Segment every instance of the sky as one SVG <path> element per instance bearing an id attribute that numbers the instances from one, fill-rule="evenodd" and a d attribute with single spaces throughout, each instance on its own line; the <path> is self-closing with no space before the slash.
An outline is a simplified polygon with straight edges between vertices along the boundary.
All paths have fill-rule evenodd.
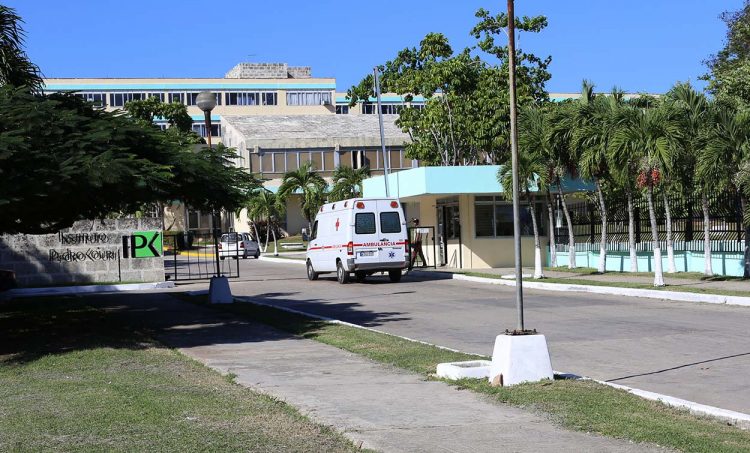
<path id="1" fill-rule="evenodd" d="M 336 77 L 338 91 L 345 91 L 378 65 L 394 57 L 401 48 L 415 46 L 429 32 L 445 33 L 456 51 L 477 44 L 469 32 L 476 23 L 475 11 L 482 7 L 495 14 L 506 8 L 506 1 L 448 0 L 382 0 L 375 2 L 332 0 L 303 1 L 211 0 L 0 0 L 5 5 L 15 8 L 25 21 L 27 53 L 47 77 L 221 77 L 238 62 L 286 62 L 294 66 L 311 66 L 315 77 Z M 582 79 L 593 80 L 599 92 L 616 86 L 629 92 L 665 93 L 676 81 L 690 81 L 702 88 L 705 84 L 697 79 L 706 71 L 702 61 L 722 47 L 727 29 L 718 16 L 724 10 L 739 10 L 744 0 L 516 0 L 516 15 L 545 15 L 550 25 L 539 34 L 520 34 L 518 46 L 539 56 L 552 55 L 551 78 L 547 85 L 548 92 L 579 92 Z"/>

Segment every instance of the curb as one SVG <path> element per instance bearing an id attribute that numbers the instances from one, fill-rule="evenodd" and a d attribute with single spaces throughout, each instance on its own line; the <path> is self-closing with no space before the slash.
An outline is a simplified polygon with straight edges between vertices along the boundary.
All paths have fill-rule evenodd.
<path id="1" fill-rule="evenodd" d="M 290 258 L 281 258 L 261 255 L 258 259 L 262 261 L 272 262 L 279 263 L 287 263 L 300 264 L 304 265 L 306 263 L 304 259 Z"/>
<path id="2" fill-rule="evenodd" d="M 100 285 L 65 286 L 61 287 L 29 288 L 22 288 L 12 289 L 0 294 L 0 299 L 11 299 L 15 297 L 27 297 L 55 295 L 88 294 L 110 292 L 138 291 L 142 290 L 174 288 L 175 284 L 172 280 L 163 282 L 144 283 L 128 284 Z"/>
<path id="3" fill-rule="evenodd" d="M 597 294 L 627 296 L 686 302 L 697 302 L 741 306 L 750 306 L 750 297 L 730 296 L 711 294 L 703 294 L 684 292 L 653 290 L 631 288 L 554 283 L 533 282 L 523 281 L 524 288 L 552 291 L 575 292 L 581 292 Z M 454 273 L 451 277 L 455 280 L 459 280 L 507 286 L 515 286 L 515 280 L 507 280 L 463 275 Z"/>
<path id="4" fill-rule="evenodd" d="M 743 429 L 750 429 L 750 414 L 743 413 L 702 404 L 666 395 L 630 387 L 605 381 L 598 380 L 576 374 L 554 371 L 554 375 L 568 379 L 590 380 L 606 386 L 625 391 L 644 399 L 656 401 L 671 407 L 685 410 L 694 415 L 711 417 Z M 470 353 L 403 336 L 393 334 L 324 316 L 262 302 L 255 301 L 249 296 L 237 296 L 236 301 L 267 307 L 332 323 L 374 332 L 438 348 L 444 350 L 461 353 L 487 359 L 487 357 L 480 354 Z"/>

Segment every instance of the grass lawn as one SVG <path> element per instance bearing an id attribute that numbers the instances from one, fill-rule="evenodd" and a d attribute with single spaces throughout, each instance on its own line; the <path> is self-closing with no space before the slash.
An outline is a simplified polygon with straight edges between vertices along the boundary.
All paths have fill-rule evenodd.
<path id="1" fill-rule="evenodd" d="M 546 415 L 566 428 L 636 441 L 656 444 L 687 452 L 750 452 L 750 432 L 714 420 L 696 417 L 684 411 L 671 408 L 659 403 L 642 399 L 629 393 L 590 381 L 560 380 L 506 387 L 492 387 L 484 380 L 464 380 L 451 383 L 460 388 L 482 393 L 499 402 L 526 408 Z M 375 361 L 405 369 L 429 377 L 439 362 L 473 360 L 478 356 L 450 351 L 377 332 L 329 323 L 267 307 L 257 306 L 250 303 L 237 303 L 216 308 L 233 312 L 286 331 L 368 357 Z M 197 303 L 204 303 L 205 298 L 184 296 Z"/>
<path id="2" fill-rule="evenodd" d="M 25 299 L 0 305 L 0 451 L 248 451 L 269 452 L 310 451 L 356 451 L 354 445 L 337 432 L 311 421 L 286 404 L 233 383 L 231 377 L 223 376 L 173 350 L 164 347 L 146 335 L 114 321 L 111 316 L 82 302 L 80 298 Z"/>
<path id="3" fill-rule="evenodd" d="M 268 244 L 268 249 L 265 254 L 271 254 L 275 253 L 276 248 L 276 244 L 279 244 L 278 251 L 279 253 L 292 252 L 304 252 L 307 246 L 307 242 L 302 240 L 301 235 L 297 235 L 279 239 L 276 243 L 272 242 Z M 289 249 L 281 247 L 282 244 L 287 244 L 290 243 L 302 243 L 304 247 L 298 248 L 293 248 Z"/>
<path id="4" fill-rule="evenodd" d="M 664 272 L 664 276 L 670 278 L 682 279 L 699 280 L 708 282 L 715 281 L 742 281 L 744 277 L 717 275 L 708 277 L 699 272 L 679 272 L 671 274 Z M 544 267 L 545 270 L 585 275 L 591 275 L 600 274 L 596 268 L 582 267 L 570 269 L 566 266 L 560 266 L 556 267 Z M 607 274 L 622 276 L 648 277 L 653 278 L 654 272 L 627 272 L 607 271 Z"/>
<path id="5" fill-rule="evenodd" d="M 634 282 L 610 281 L 606 281 L 587 279 L 584 274 L 579 277 L 545 278 L 541 279 L 525 278 L 522 280 L 531 282 L 568 284 L 612 287 L 618 287 L 667 291 L 683 292 L 703 294 L 712 294 L 730 296 L 735 296 L 750 297 L 750 291 L 725 290 L 716 288 L 706 288 L 677 285 L 667 285 L 663 287 L 655 287 L 651 284 Z M 465 275 L 486 278 L 501 279 L 501 275 L 477 272 L 456 272 Z M 653 278 L 653 274 L 643 274 L 652 276 Z M 619 275 L 626 273 L 617 273 Z M 726 279 L 733 277 L 724 277 Z"/>

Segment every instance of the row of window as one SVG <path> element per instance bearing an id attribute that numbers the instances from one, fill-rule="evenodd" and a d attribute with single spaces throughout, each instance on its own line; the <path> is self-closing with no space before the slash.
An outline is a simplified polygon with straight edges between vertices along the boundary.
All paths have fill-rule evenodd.
<path id="1" fill-rule="evenodd" d="M 148 98 L 155 97 L 164 102 L 177 102 L 191 106 L 196 105 L 196 100 L 199 92 L 170 92 L 166 93 L 160 92 L 121 92 L 109 93 L 109 101 L 107 105 L 107 94 L 95 92 L 81 92 L 76 95 L 99 106 L 124 107 L 127 102 L 137 100 L 144 100 Z M 236 92 L 215 93 L 217 105 L 235 105 L 242 106 L 265 105 L 278 105 L 278 94 L 274 91 L 242 91 Z M 287 105 L 293 106 L 332 105 L 332 93 L 327 91 L 297 91 L 286 93 Z"/>
<path id="2" fill-rule="evenodd" d="M 512 204 L 500 197 L 484 196 L 477 196 L 475 199 L 475 231 L 476 237 L 490 237 L 513 236 L 513 209 Z M 533 235 L 533 228 L 531 215 L 528 206 L 522 206 L 520 212 L 521 235 Z M 541 210 L 538 205 L 535 205 L 539 231 L 540 235 L 544 234 L 541 219 Z"/>
<path id="3" fill-rule="evenodd" d="M 421 110 L 425 108 L 423 104 L 412 104 L 410 107 L 405 104 L 381 104 L 381 110 L 382 114 L 399 114 L 403 109 L 408 108 L 413 108 Z M 369 103 L 367 104 L 363 104 L 362 109 L 362 113 L 367 114 L 378 114 L 377 104 Z"/>
<path id="4" fill-rule="evenodd" d="M 376 150 L 355 150 L 342 152 L 330 151 L 291 151 L 265 152 L 261 154 L 250 154 L 250 171 L 264 173 L 275 173 L 282 174 L 286 172 L 295 170 L 310 161 L 318 171 L 332 171 L 340 165 L 350 166 L 355 169 L 367 166 L 372 170 L 383 170 L 382 159 L 383 161 L 382 151 Z M 405 156 L 403 149 L 387 149 L 389 160 L 389 168 L 394 169 L 412 168 L 416 162 Z"/>

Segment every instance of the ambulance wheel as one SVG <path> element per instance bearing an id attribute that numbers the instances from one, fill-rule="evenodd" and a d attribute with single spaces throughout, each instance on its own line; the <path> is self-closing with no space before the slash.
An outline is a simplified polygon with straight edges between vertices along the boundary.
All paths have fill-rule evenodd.
<path id="1" fill-rule="evenodd" d="M 308 259 L 307 264 L 307 276 L 310 281 L 314 281 L 318 279 L 319 275 L 319 273 L 315 272 L 311 262 Z"/>
<path id="2" fill-rule="evenodd" d="M 390 281 L 395 283 L 400 281 L 402 276 L 402 274 L 401 270 L 392 270 L 388 272 Z"/>
<path id="3" fill-rule="evenodd" d="M 364 282 L 367 276 L 366 272 L 360 271 L 358 272 L 356 272 L 355 275 L 356 282 L 360 283 Z"/>
<path id="4" fill-rule="evenodd" d="M 337 279 L 340 284 L 344 284 L 348 283 L 350 279 L 349 272 L 345 270 L 341 261 L 337 261 Z"/>

